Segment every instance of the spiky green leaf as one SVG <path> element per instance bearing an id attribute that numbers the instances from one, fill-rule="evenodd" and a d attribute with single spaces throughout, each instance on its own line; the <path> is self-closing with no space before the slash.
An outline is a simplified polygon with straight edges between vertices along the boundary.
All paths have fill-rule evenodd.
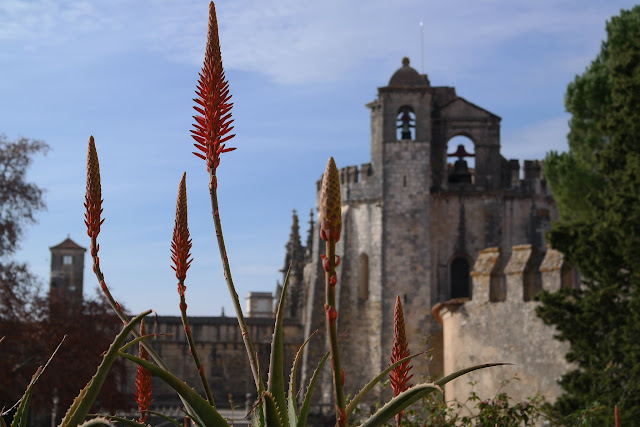
<path id="1" fill-rule="evenodd" d="M 321 371 L 329 357 L 330 353 L 328 351 L 323 357 L 316 368 L 310 380 L 303 402 L 298 419 L 297 427 L 305 427 L 311 403 L 313 390 L 318 377 Z"/>
<path id="2" fill-rule="evenodd" d="M 98 394 L 112 365 L 118 357 L 119 351 L 129 333 L 141 320 L 145 316 L 151 313 L 151 309 L 138 315 L 124 326 L 122 330 L 117 336 L 106 353 L 96 373 L 90 380 L 71 405 L 61 423 L 60 427 L 74 427 L 81 423 L 86 417 Z"/>
<path id="3" fill-rule="evenodd" d="M 388 420 L 392 418 L 398 413 L 422 398 L 435 391 L 441 391 L 441 388 L 437 385 L 433 383 L 423 383 L 412 387 L 396 396 L 381 408 L 360 426 L 363 427 L 370 427 L 383 426 Z"/>
<path id="4" fill-rule="evenodd" d="M 111 415 L 106 414 L 102 414 L 97 416 L 93 420 L 105 419 L 109 421 L 116 421 L 120 423 L 128 426 L 139 427 L 150 427 L 149 424 L 140 423 L 140 422 L 122 417 Z M 93 425 L 102 425 L 100 424 L 90 424 Z M 87 423 L 83 424 L 87 426 Z M 178 426 L 181 427 L 183 426 Z"/>
<path id="5" fill-rule="evenodd" d="M 195 413 L 205 426 L 209 427 L 220 426 L 228 427 L 228 423 L 225 420 L 206 399 L 202 398 L 196 391 L 183 381 L 176 377 L 171 373 L 147 361 L 127 353 L 119 352 L 119 355 L 132 361 L 146 368 L 155 376 L 160 378 L 177 392 L 180 396 L 186 400 Z"/>
<path id="6" fill-rule="evenodd" d="M 288 288 L 289 278 L 291 269 L 289 269 L 285 278 L 277 311 L 271 348 L 270 362 L 267 389 L 272 395 L 278 407 L 283 409 L 287 408 L 285 392 L 283 345 L 283 329 L 286 292 Z M 281 424 L 286 427 L 289 427 L 289 421 L 284 411 L 280 413 L 281 419 Z"/>
<path id="7" fill-rule="evenodd" d="M 43 369 L 42 367 L 39 367 L 36 372 L 33 376 L 22 398 L 15 414 L 12 422 L 11 427 L 26 427 L 29 409 L 34 386 L 41 373 Z"/>
<path id="8" fill-rule="evenodd" d="M 488 364 L 483 364 L 474 366 L 457 371 L 438 380 L 434 382 L 438 386 L 442 387 L 446 384 L 452 380 L 461 376 L 465 374 L 473 371 L 490 367 L 505 365 L 513 365 L 513 363 L 490 363 Z"/>
<path id="9" fill-rule="evenodd" d="M 299 365 L 302 352 L 305 347 L 310 340 L 317 332 L 317 330 L 311 334 L 299 348 L 295 356 L 290 375 L 287 401 L 288 415 L 290 426 L 296 426 L 298 418 L 297 413 L 297 407 L 296 403 L 297 397 L 296 385 L 297 379 L 297 372 Z"/>
<path id="10" fill-rule="evenodd" d="M 424 353 L 417 353 L 417 354 L 405 357 L 392 364 L 378 375 L 360 390 L 349 403 L 346 408 L 345 411 L 348 419 L 351 414 L 362 400 L 374 386 L 389 374 L 389 372 L 397 366 L 418 356 Z"/>
<path id="11" fill-rule="evenodd" d="M 266 417 L 266 425 L 269 427 L 283 427 L 281 421 L 282 417 L 276 401 L 272 393 L 266 390 L 263 394 L 263 400 L 265 409 Z"/>

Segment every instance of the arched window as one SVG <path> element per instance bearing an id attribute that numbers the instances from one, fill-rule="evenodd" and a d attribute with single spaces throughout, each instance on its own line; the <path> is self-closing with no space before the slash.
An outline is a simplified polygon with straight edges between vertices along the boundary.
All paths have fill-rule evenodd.
<path id="1" fill-rule="evenodd" d="M 450 268 L 451 298 L 469 297 L 471 296 L 470 281 L 470 268 L 469 263 L 465 257 L 456 257 L 451 263 Z"/>
<path id="2" fill-rule="evenodd" d="M 448 165 L 448 181 L 451 183 L 473 183 L 475 174 L 475 147 L 472 140 L 464 136 L 459 135 L 452 138 L 448 141 L 447 148 L 447 156 L 449 160 Z"/>
<path id="3" fill-rule="evenodd" d="M 369 264 L 368 255 L 365 253 L 361 253 L 358 257 L 358 299 L 362 301 L 367 301 L 369 294 Z"/>
<path id="4" fill-rule="evenodd" d="M 398 140 L 415 140 L 415 113 L 412 107 L 406 105 L 399 108 L 397 116 Z"/>

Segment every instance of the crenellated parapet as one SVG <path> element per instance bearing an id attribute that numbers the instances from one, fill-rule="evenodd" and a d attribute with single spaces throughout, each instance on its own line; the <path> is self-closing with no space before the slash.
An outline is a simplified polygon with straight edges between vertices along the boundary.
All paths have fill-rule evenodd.
<path id="1" fill-rule="evenodd" d="M 541 263 L 537 264 L 532 245 L 518 245 L 513 247 L 508 262 L 503 263 L 501 251 L 498 247 L 488 248 L 480 251 L 471 273 L 472 283 L 472 298 L 458 298 L 437 304 L 433 309 L 434 316 L 443 327 L 444 357 L 445 374 L 476 364 L 496 362 L 506 362 L 514 365 L 487 369 L 470 373 L 462 380 L 453 381 L 446 386 L 446 398 L 465 401 L 470 390 L 469 381 L 478 381 L 474 389 L 483 398 L 493 397 L 500 388 L 502 381 L 518 377 L 519 381 L 512 381 L 502 389 L 517 403 L 539 392 L 552 402 L 560 395 L 561 390 L 557 382 L 569 367 L 564 357 L 569 348 L 567 343 L 557 341 L 554 337 L 556 332 L 554 328 L 545 324 L 534 313 L 539 303 L 534 300 L 535 294 L 541 290 L 556 291 L 564 286 L 577 287 L 577 275 L 574 268 L 567 263 L 560 252 L 548 248 Z"/>
<path id="2" fill-rule="evenodd" d="M 371 163 L 364 163 L 360 166 L 354 165 L 341 168 L 339 171 L 343 205 L 352 202 L 362 202 L 375 200 L 381 198 L 382 194 L 381 177 L 379 173 L 375 175 Z M 321 179 L 316 182 L 316 194 L 319 198 L 321 187 Z"/>
<path id="3" fill-rule="evenodd" d="M 511 159 L 503 165 L 506 170 L 505 174 L 505 183 L 509 190 L 516 193 L 520 193 L 526 195 L 551 196 L 550 188 L 547 186 L 543 171 L 543 163 L 539 160 L 523 160 L 522 174 L 519 160 L 515 159 Z"/>

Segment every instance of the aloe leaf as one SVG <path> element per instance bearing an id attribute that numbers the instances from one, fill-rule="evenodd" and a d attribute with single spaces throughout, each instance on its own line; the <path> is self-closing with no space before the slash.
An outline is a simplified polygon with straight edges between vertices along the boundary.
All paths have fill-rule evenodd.
<path id="1" fill-rule="evenodd" d="M 310 380 L 303 402 L 297 424 L 298 427 L 305 427 L 311 403 L 312 396 L 314 387 L 320 372 L 324 366 L 329 357 L 330 352 L 326 352 L 316 368 Z"/>
<path id="2" fill-rule="evenodd" d="M 82 425 L 89 425 L 88 422 L 95 420 L 105 419 L 108 421 L 116 421 L 122 424 L 135 427 L 149 427 L 149 424 L 140 423 L 140 422 L 122 417 L 106 414 L 102 414 L 91 420 Z M 102 425 L 100 424 L 90 424 L 93 425 Z M 183 426 L 178 426 L 181 427 Z"/>
<path id="3" fill-rule="evenodd" d="M 159 412 L 155 411 L 148 410 L 147 413 L 150 414 L 157 416 L 172 424 L 177 427 L 184 427 L 174 419 L 166 415 Z"/>
<path id="4" fill-rule="evenodd" d="M 299 365 L 302 352 L 305 347 L 310 340 L 318 331 L 316 330 L 311 334 L 299 348 L 294 358 L 294 361 L 291 370 L 289 383 L 287 403 L 289 422 L 290 426 L 296 426 L 298 417 L 297 416 L 296 397 L 297 393 L 296 391 L 297 371 Z"/>
<path id="5" fill-rule="evenodd" d="M 412 387 L 396 396 L 372 415 L 369 419 L 362 424 L 361 427 L 366 427 L 383 426 L 388 420 L 392 418 L 398 413 L 417 401 L 434 391 L 441 391 L 441 387 L 434 383 L 423 383 Z"/>
<path id="6" fill-rule="evenodd" d="M 51 362 L 68 335 L 65 334 L 62 339 L 45 364 L 45 365 L 38 368 L 32 378 L 22 398 L 12 407 L 5 411 L 3 407 L 0 413 L 0 419 L 3 427 L 7 427 L 2 417 L 12 410 L 14 408 L 18 406 L 12 422 L 11 427 L 24 427 L 26 424 L 33 388 L 38 379 L 44 372 Z M 4 336 L 0 341 L 4 340 Z"/>
<path id="7" fill-rule="evenodd" d="M 25 427 L 27 422 L 29 408 L 33 391 L 33 388 L 43 369 L 42 367 L 39 367 L 29 383 L 25 392 L 20 401 L 20 403 L 12 421 L 11 427 Z"/>
<path id="8" fill-rule="evenodd" d="M 285 278 L 277 311 L 271 348 L 270 364 L 268 378 L 267 389 L 272 395 L 278 407 L 284 410 L 287 406 L 285 392 L 285 384 L 283 367 L 284 363 L 283 354 L 283 329 L 286 291 L 288 287 L 291 268 L 290 267 Z M 284 411 L 280 414 L 282 426 L 289 427 L 288 419 Z"/>
<path id="9" fill-rule="evenodd" d="M 115 424 L 111 423 L 109 418 L 105 417 L 98 417 L 87 421 L 79 425 L 79 427 L 105 426 L 115 427 Z M 139 424 L 142 426 L 149 427 L 143 424 Z M 124 424 L 129 425 L 129 424 L 123 422 Z M 128 421 L 130 420 L 122 419 Z"/>
<path id="10" fill-rule="evenodd" d="M 345 411 L 348 419 L 351 414 L 362 400 L 375 385 L 391 372 L 395 367 L 420 355 L 425 353 L 418 353 L 414 355 L 411 355 L 399 360 L 393 364 L 388 367 L 378 375 L 360 390 L 349 403 L 346 408 Z"/>
<path id="11" fill-rule="evenodd" d="M 274 397 L 273 394 L 266 390 L 263 394 L 263 398 L 266 415 L 266 425 L 270 427 L 283 427 L 281 421 L 281 415 Z"/>
<path id="12" fill-rule="evenodd" d="M 251 418 L 252 427 L 261 427 L 261 425 L 260 421 L 262 412 L 258 412 L 258 409 L 257 409 L 253 411 L 253 414 Z"/>
<path id="13" fill-rule="evenodd" d="M 186 383 L 167 371 L 150 362 L 124 352 L 118 352 L 119 355 L 132 361 L 148 369 L 152 374 L 160 378 L 177 392 L 181 397 L 185 399 L 194 412 L 207 427 L 222 426 L 228 426 L 228 424 L 220 414 L 215 409 L 211 404 Z"/>
<path id="14" fill-rule="evenodd" d="M 438 380 L 434 382 L 436 384 L 441 387 L 443 386 L 452 380 L 467 373 L 477 370 L 486 368 L 491 367 L 505 365 L 513 365 L 513 363 L 490 363 L 488 364 L 483 364 L 474 366 L 457 371 Z"/>
<path id="15" fill-rule="evenodd" d="M 86 417 L 98 394 L 112 365 L 118 357 L 120 348 L 130 332 L 141 320 L 145 316 L 152 312 L 149 310 L 138 315 L 123 327 L 122 331 L 118 334 L 104 357 L 95 374 L 76 398 L 68 410 L 60 426 L 61 427 L 74 427 L 81 423 Z"/>

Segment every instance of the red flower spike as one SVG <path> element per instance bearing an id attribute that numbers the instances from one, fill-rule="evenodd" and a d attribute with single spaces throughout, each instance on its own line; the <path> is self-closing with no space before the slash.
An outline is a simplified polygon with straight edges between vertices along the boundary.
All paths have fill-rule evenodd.
<path id="1" fill-rule="evenodd" d="M 100 227 L 105 219 L 101 219 L 102 207 L 101 188 L 100 177 L 99 162 L 95 144 L 94 137 L 90 136 L 88 144 L 87 163 L 87 173 L 85 203 L 85 223 L 87 227 L 87 235 L 93 239 L 97 238 L 100 231 Z M 92 256 L 97 256 L 98 249 L 96 246 L 94 254 L 94 248 L 92 248 Z"/>
<path id="2" fill-rule="evenodd" d="M 232 151 L 236 148 L 226 148 L 224 144 L 235 135 L 227 135 L 233 129 L 230 109 L 234 105 L 230 102 L 229 85 L 225 78 L 225 74 L 223 70 L 218 32 L 218 27 L 214 3 L 210 1 L 209 14 L 209 26 L 207 43 L 204 62 L 198 81 L 194 108 L 199 115 L 194 116 L 195 122 L 191 131 L 193 139 L 197 142 L 193 145 L 202 153 L 194 152 L 195 155 L 206 161 L 208 171 L 213 174 L 220 163 L 220 154 Z"/>
<path id="3" fill-rule="evenodd" d="M 176 277 L 181 283 L 185 281 L 187 271 L 191 264 L 190 255 L 190 251 L 192 244 L 188 228 L 187 217 L 186 175 L 186 173 L 184 173 L 179 185 L 179 190 L 177 199 L 175 225 L 174 227 L 173 238 L 171 245 L 171 259 L 174 264 L 172 267 L 176 273 Z M 179 285 L 179 293 L 181 289 L 183 294 L 185 288 L 180 289 Z"/>
<path id="4" fill-rule="evenodd" d="M 393 364 L 402 359 L 410 355 L 406 338 L 404 316 L 399 295 L 396 300 L 394 315 L 394 339 L 390 364 Z M 390 373 L 390 381 L 395 397 L 412 386 L 408 382 L 413 376 L 408 374 L 412 367 L 409 361 L 406 361 L 394 368 Z M 404 411 L 402 411 L 396 415 L 396 422 L 398 426 L 401 425 L 401 421 Z"/>
<path id="5" fill-rule="evenodd" d="M 146 422 L 148 416 L 147 412 L 152 402 L 152 380 L 150 371 L 140 365 L 137 366 L 134 395 L 140 414 L 139 422 L 142 423 Z M 139 358 L 149 361 L 149 355 L 146 349 L 140 343 L 139 348 Z M 143 319 L 141 322 L 140 331 L 141 336 L 146 336 L 146 330 Z"/>

